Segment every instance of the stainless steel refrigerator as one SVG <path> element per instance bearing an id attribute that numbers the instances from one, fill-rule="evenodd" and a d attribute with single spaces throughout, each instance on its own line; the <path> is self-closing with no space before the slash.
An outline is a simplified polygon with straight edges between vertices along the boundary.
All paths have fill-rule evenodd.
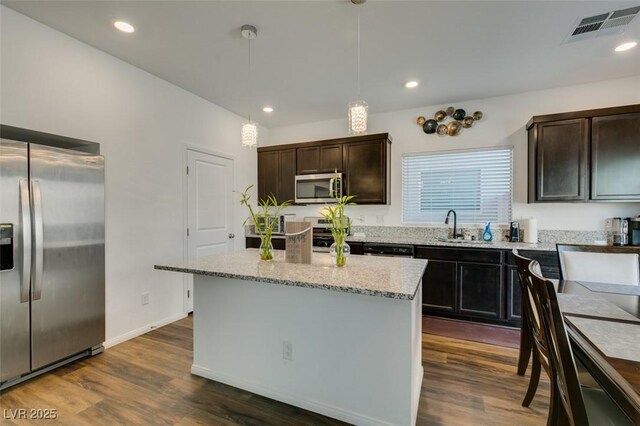
<path id="1" fill-rule="evenodd" d="M 0 385 L 5 387 L 41 371 L 45 371 L 62 363 L 101 350 L 105 335 L 104 172 L 104 160 L 102 156 L 46 146 L 2 139 L 0 145 Z"/>

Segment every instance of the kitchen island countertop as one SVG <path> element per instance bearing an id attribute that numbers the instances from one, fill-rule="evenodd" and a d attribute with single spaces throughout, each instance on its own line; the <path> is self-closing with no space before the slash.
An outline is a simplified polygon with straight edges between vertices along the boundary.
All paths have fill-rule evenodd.
<path id="1" fill-rule="evenodd" d="M 334 265 L 334 260 L 328 253 L 313 253 L 311 264 L 294 264 L 285 262 L 285 251 L 274 250 L 274 259 L 270 261 L 260 261 L 258 248 L 231 252 L 203 257 L 188 261 L 166 263 L 155 265 L 155 269 L 228 278 L 233 278 L 264 283 L 331 290 L 359 294 L 406 300 L 413 300 L 420 284 L 428 261 L 422 259 L 356 256 L 350 256 L 345 267 L 339 268 Z"/>

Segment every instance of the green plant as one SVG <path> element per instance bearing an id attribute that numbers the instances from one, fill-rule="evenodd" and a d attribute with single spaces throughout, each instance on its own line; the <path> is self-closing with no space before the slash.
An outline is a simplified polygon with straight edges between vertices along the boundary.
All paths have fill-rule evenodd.
<path id="1" fill-rule="evenodd" d="M 250 216 L 243 223 L 244 227 L 250 220 L 261 240 L 260 255 L 261 260 L 272 260 L 273 256 L 271 246 L 271 240 L 274 229 L 277 223 L 276 219 L 285 208 L 291 205 L 291 201 L 285 201 L 279 204 L 276 198 L 271 194 L 264 200 L 259 200 L 257 212 L 250 203 L 251 197 L 248 192 L 254 187 L 250 185 L 241 194 L 240 204 L 247 206 Z"/>
<path id="2" fill-rule="evenodd" d="M 346 265 L 346 257 L 343 248 L 346 243 L 346 237 L 348 233 L 350 225 L 348 217 L 345 214 L 345 207 L 348 205 L 354 205 L 356 204 L 350 201 L 356 196 L 343 196 L 335 199 L 335 205 L 329 206 L 325 206 L 321 212 L 321 214 L 329 223 L 329 228 L 332 234 L 336 247 L 336 265 L 340 267 Z"/>

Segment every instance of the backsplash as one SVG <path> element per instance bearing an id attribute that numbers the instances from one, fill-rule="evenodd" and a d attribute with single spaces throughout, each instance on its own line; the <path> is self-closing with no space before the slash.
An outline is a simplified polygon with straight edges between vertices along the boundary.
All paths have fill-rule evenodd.
<path id="1" fill-rule="evenodd" d="M 384 226 L 352 225 L 350 234 L 363 233 L 369 238 L 374 238 L 381 237 L 385 239 L 391 239 L 395 238 L 408 239 L 436 240 L 440 238 L 450 238 L 452 235 L 452 227 L 423 227 L 401 226 Z M 555 230 L 538 230 L 538 242 L 548 244 L 562 243 L 573 244 L 591 244 L 600 243 L 608 240 L 607 231 L 577 231 Z M 494 241 L 508 241 L 509 225 L 492 226 Z M 477 240 L 481 240 L 484 228 L 474 227 L 467 227 L 462 226 L 459 231 L 466 235 L 475 236 Z M 247 225 L 245 228 L 245 235 L 255 235 L 252 226 Z M 523 239 L 525 230 L 521 230 Z"/>
<path id="2" fill-rule="evenodd" d="M 395 237 L 408 238 L 422 238 L 427 239 L 450 238 L 452 235 L 452 227 L 421 227 L 399 226 L 373 226 L 353 225 L 351 229 L 352 234 L 357 233 L 365 233 L 367 237 L 378 237 L 391 238 Z M 554 230 L 538 230 L 538 239 L 540 243 L 562 243 L 593 244 L 598 241 L 607 241 L 607 231 L 576 231 Z M 495 241 L 508 241 L 509 225 L 492 226 Z M 461 226 L 459 231 L 466 235 L 474 236 L 480 241 L 484 228 L 473 228 Z"/>

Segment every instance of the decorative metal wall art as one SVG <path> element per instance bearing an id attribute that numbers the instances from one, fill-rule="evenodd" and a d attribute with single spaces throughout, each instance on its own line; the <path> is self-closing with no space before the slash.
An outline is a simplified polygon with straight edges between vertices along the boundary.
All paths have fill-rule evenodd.
<path id="1" fill-rule="evenodd" d="M 460 134 L 464 128 L 471 128 L 475 123 L 483 118 L 483 114 L 480 110 L 475 112 L 469 117 L 464 109 L 457 109 L 451 106 L 444 110 L 440 110 L 435 113 L 433 119 L 427 119 L 423 116 L 417 117 L 417 124 L 422 127 L 424 132 L 428 134 L 436 134 L 440 136 L 456 136 Z M 452 119 L 447 122 L 447 118 Z"/>

